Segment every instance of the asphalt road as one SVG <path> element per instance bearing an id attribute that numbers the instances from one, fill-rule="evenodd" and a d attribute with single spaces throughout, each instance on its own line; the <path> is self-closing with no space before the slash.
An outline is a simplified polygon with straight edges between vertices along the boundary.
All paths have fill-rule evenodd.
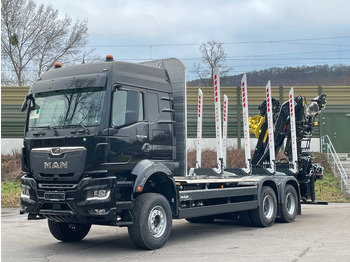
<path id="1" fill-rule="evenodd" d="M 297 217 L 292 224 L 275 223 L 271 228 L 257 228 L 238 225 L 230 221 L 220 220 L 210 224 L 197 224 L 189 223 L 184 220 L 174 220 L 171 237 L 163 248 L 153 251 L 145 251 L 136 249 L 129 239 L 126 228 L 98 226 L 93 226 L 87 237 L 79 243 L 62 243 L 53 238 L 47 229 L 47 220 L 33 221 L 28 221 L 25 215 L 20 216 L 17 209 L 2 209 L 2 217 L 1 261 L 41 261 L 45 262 L 66 261 L 102 262 L 124 261 L 254 261 L 350 261 L 350 204 L 329 204 L 328 206 L 316 205 L 302 205 L 302 215 Z"/>

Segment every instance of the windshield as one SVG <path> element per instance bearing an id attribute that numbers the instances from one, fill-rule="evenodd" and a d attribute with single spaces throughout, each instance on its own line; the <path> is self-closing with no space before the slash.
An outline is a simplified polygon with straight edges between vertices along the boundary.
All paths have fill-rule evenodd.
<path id="1" fill-rule="evenodd" d="M 32 105 L 30 109 L 29 122 L 29 128 L 42 127 L 62 127 L 71 125 L 92 126 L 96 126 L 100 124 L 102 107 L 104 98 L 105 88 L 103 87 L 93 87 L 89 88 L 84 88 L 68 89 L 49 92 L 38 93 L 34 94 L 34 98 L 32 101 Z"/>

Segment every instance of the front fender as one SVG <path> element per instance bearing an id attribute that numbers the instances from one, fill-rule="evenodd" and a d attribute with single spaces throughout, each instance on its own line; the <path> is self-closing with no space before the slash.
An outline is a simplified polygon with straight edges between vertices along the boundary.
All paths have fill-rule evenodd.
<path id="1" fill-rule="evenodd" d="M 138 192 L 138 193 L 142 192 L 145 184 L 149 177 L 155 173 L 163 173 L 167 175 L 167 176 L 171 176 L 172 172 L 165 165 L 160 162 L 157 162 L 149 160 L 142 160 L 135 166 L 131 173 L 131 174 L 136 176 L 136 178 L 133 189 L 133 192 Z M 141 190 L 137 190 L 140 186 Z"/>

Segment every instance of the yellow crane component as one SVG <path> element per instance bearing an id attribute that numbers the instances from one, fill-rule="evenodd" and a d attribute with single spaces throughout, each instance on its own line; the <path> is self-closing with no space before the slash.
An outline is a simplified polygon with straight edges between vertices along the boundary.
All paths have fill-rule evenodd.
<path id="1" fill-rule="evenodd" d="M 254 134 L 256 138 L 259 138 L 261 130 L 262 125 L 264 122 L 265 118 L 263 116 L 257 115 L 253 117 L 249 117 L 249 131 Z"/>

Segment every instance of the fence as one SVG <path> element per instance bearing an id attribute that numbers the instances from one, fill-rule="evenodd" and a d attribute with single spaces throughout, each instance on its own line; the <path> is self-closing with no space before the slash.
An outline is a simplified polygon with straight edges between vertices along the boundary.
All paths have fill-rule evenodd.
<path id="1" fill-rule="evenodd" d="M 23 134 L 25 114 L 20 112 L 20 108 L 24 97 L 28 91 L 29 87 L 8 87 L 2 86 L 1 107 L 2 110 L 1 115 L 1 138 L 21 138 Z M 329 86 L 325 87 L 311 86 L 298 86 L 294 88 L 295 96 L 301 95 L 306 97 L 309 102 L 314 97 L 323 92 L 327 94 L 327 110 L 337 110 L 350 102 L 350 87 L 335 87 Z M 242 119 L 242 115 L 240 100 L 240 88 L 236 87 L 221 87 L 221 95 L 226 94 L 229 100 L 228 133 L 228 138 L 237 138 L 239 142 L 243 136 Z M 214 104 L 213 87 L 201 87 L 204 96 L 203 135 L 204 138 L 215 137 Z M 187 126 L 187 136 L 193 139 L 196 135 L 196 122 L 197 100 L 198 87 L 187 87 L 187 117 L 188 121 Z M 255 115 L 259 113 L 257 107 L 262 103 L 265 98 L 265 87 L 248 87 L 249 103 L 249 109 L 250 115 Z M 287 100 L 288 92 L 291 87 L 272 87 L 272 95 L 282 103 Z M 315 126 L 313 137 L 321 137 L 319 126 Z"/>
<path id="2" fill-rule="evenodd" d="M 348 178 L 343 166 L 333 145 L 328 135 L 326 135 L 321 137 L 321 147 L 322 153 L 326 153 L 327 155 L 327 163 L 331 163 L 333 171 L 334 176 L 339 178 L 342 192 L 343 192 L 348 189 L 350 189 L 349 186 Z"/>

